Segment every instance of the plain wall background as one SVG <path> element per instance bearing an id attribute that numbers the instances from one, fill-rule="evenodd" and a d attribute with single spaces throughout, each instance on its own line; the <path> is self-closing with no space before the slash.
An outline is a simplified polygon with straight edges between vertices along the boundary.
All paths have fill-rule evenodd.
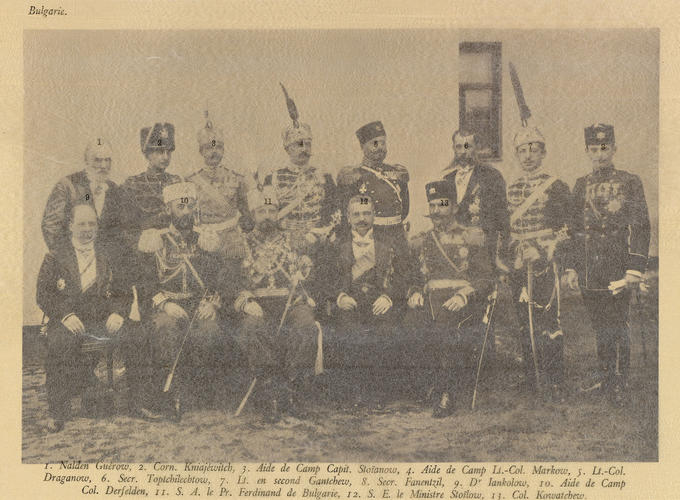
<path id="1" fill-rule="evenodd" d="M 24 37 L 25 104 L 24 225 L 24 323 L 39 323 L 42 314 L 35 304 L 35 280 L 45 249 L 39 224 L 49 191 L 62 176 L 83 168 L 83 151 L 88 141 L 100 136 L 110 139 L 115 151 L 112 177 L 117 183 L 146 168 L 139 144 L 139 130 L 158 121 L 170 121 L 176 126 L 176 149 L 168 171 L 185 176 L 202 165 L 195 134 L 204 126 L 204 109 L 209 105 L 212 121 L 225 132 L 227 156 L 244 173 L 285 160 L 280 137 L 281 129 L 290 123 L 278 81 L 283 82 L 298 106 L 302 121 L 310 123 L 314 137 L 312 163 L 334 174 L 343 166 L 357 163 L 362 156 L 353 132 L 368 121 L 383 120 L 388 136 L 388 162 L 405 164 L 411 173 L 412 232 L 428 227 L 424 187 L 452 160 L 451 135 L 458 125 L 458 45 L 460 41 L 501 41 L 503 45 L 503 160 L 492 164 L 500 169 L 508 183 L 520 174 L 512 149 L 512 138 L 520 122 L 506 63 L 515 63 L 534 122 L 547 138 L 546 168 L 572 186 L 577 178 L 591 171 L 584 149 L 583 127 L 598 121 L 615 125 L 618 149 L 615 166 L 642 176 L 652 222 L 651 255 L 657 255 L 658 235 L 659 36 L 657 30 L 555 30 L 545 31 L 393 30 L 338 31 L 26 31 Z"/>

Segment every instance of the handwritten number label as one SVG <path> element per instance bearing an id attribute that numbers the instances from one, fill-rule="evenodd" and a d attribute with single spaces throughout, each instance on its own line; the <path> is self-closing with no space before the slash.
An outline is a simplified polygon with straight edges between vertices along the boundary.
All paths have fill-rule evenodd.
<path id="1" fill-rule="evenodd" d="M 181 197 L 180 200 L 180 202 L 184 204 L 188 204 L 189 200 L 189 198 L 187 197 Z"/>
<path id="2" fill-rule="evenodd" d="M 89 201 L 90 198 L 90 194 L 85 194 L 85 200 L 88 201 Z"/>
<path id="3" fill-rule="evenodd" d="M 360 198 L 360 204 L 365 205 L 369 204 L 368 203 L 368 198 L 362 198 L 364 197 Z"/>
<path id="4" fill-rule="evenodd" d="M 97 141 L 97 145 L 101 146 L 102 145 L 101 142 L 101 138 L 98 138 Z"/>
<path id="5" fill-rule="evenodd" d="M 216 145 L 216 141 L 214 138 L 212 141 L 212 147 L 215 147 Z"/>
<path id="6" fill-rule="evenodd" d="M 445 199 L 442 199 L 440 205 L 443 206 L 449 206 L 449 200 Z"/>
<path id="7" fill-rule="evenodd" d="M 266 205 L 272 205 L 272 201 L 271 198 L 265 198 L 264 203 Z"/>

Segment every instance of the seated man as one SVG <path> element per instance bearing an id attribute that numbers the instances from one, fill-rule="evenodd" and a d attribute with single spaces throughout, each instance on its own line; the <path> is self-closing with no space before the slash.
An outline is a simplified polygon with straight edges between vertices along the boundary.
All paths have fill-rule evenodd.
<path id="1" fill-rule="evenodd" d="M 73 207 L 70 214 L 70 242 L 57 248 L 45 256 L 39 273 L 37 285 L 37 303 L 49 319 L 47 326 L 46 386 L 49 417 L 47 428 L 51 433 L 62 430 L 70 412 L 70 398 L 92 388 L 98 382 L 94 370 L 100 358 L 105 339 L 114 335 L 121 329 L 132 299 L 131 293 L 121 286 L 120 274 L 111 268 L 107 259 L 97 243 L 97 216 L 92 206 L 80 204 Z M 84 398 L 83 405 L 87 410 L 88 404 Z M 107 406 L 112 407 L 112 399 Z"/>
<path id="2" fill-rule="evenodd" d="M 337 336 L 328 348 L 341 358 L 338 363 L 344 367 L 352 366 L 359 379 L 353 385 L 355 403 L 359 403 L 362 396 L 366 394 L 365 385 L 371 381 L 366 372 L 377 364 L 395 367 L 394 360 L 389 354 L 397 348 L 394 335 L 397 324 L 399 306 L 403 305 L 405 300 L 404 278 L 408 267 L 406 254 L 394 250 L 402 247 L 386 236 L 375 237 L 373 229 L 374 211 L 373 200 L 364 194 L 350 198 L 347 209 L 347 216 L 351 229 L 350 235 L 335 242 L 336 281 L 335 285 Z"/>
<path id="3" fill-rule="evenodd" d="M 298 396 L 304 380 L 305 372 L 311 372 L 315 361 L 317 330 L 312 309 L 314 302 L 307 294 L 302 281 L 310 273 L 311 261 L 307 256 L 299 255 L 291 249 L 289 235 L 282 231 L 277 218 L 278 206 L 275 192 L 268 186 L 261 191 L 255 188 L 248 193 L 248 205 L 255 223 L 255 229 L 246 235 L 247 254 L 243 261 L 234 259 L 225 266 L 225 278 L 222 282 L 229 284 L 229 290 L 224 292 L 239 315 L 240 325 L 236 332 L 234 340 L 247 359 L 250 371 L 265 396 L 268 408 L 267 417 L 269 421 L 277 421 L 281 410 L 298 417 L 304 417 L 305 413 Z"/>
<path id="4" fill-rule="evenodd" d="M 454 411 L 453 398 L 461 399 L 471 387 L 482 346 L 484 334 L 483 322 L 488 295 L 492 292 L 494 281 L 493 266 L 484 245 L 484 235 L 481 229 L 462 226 L 456 220 L 455 188 L 452 183 L 445 181 L 428 183 L 426 187 L 430 214 L 434 228 L 427 233 L 418 254 L 419 269 L 414 272 L 414 284 L 409 291 L 408 305 L 411 310 L 406 324 L 418 324 L 419 328 L 412 333 L 417 335 L 427 367 L 434 365 L 439 372 L 436 376 L 435 387 L 437 402 L 432 417 L 441 418 L 450 415 Z"/>
<path id="5" fill-rule="evenodd" d="M 178 420 L 181 416 L 181 403 L 198 388 L 210 404 L 214 395 L 215 382 L 221 383 L 225 338 L 218 327 L 217 314 L 221 304 L 217 279 L 223 261 L 218 253 L 220 241 L 217 235 L 205 232 L 199 236 L 193 228 L 196 193 L 195 186 L 190 183 L 174 183 L 163 188 L 163 197 L 170 220 L 169 228 L 161 229 L 148 229 L 142 233 L 139 243 L 139 262 L 140 282 L 139 299 L 142 316 L 146 322 L 152 351 L 153 373 L 150 382 L 153 391 L 159 391 L 166 384 L 176 359 L 180 355 L 170 389 L 172 408 L 165 407 L 159 393 L 155 393 L 155 409 L 170 410 Z"/>

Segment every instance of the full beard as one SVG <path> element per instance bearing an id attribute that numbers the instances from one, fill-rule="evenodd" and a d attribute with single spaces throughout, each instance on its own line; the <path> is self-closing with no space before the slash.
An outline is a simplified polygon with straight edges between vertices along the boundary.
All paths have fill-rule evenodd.
<path id="1" fill-rule="evenodd" d="M 175 228 L 181 232 L 190 232 L 193 230 L 193 226 L 194 220 L 193 215 L 187 215 L 189 216 L 176 217 L 172 216 L 172 223 Z"/>
<path id="2" fill-rule="evenodd" d="M 280 230 L 281 228 L 279 222 L 270 219 L 266 219 L 262 221 L 257 225 L 258 230 L 265 235 L 270 235 Z"/>

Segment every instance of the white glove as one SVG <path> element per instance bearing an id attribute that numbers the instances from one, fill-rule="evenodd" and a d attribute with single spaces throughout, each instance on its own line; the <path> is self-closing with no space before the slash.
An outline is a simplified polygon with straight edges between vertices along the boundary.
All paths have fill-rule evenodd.
<path id="1" fill-rule="evenodd" d="M 73 313 L 62 320 L 62 324 L 73 334 L 84 334 L 85 330 L 84 326 L 80 319 Z"/>
<path id="2" fill-rule="evenodd" d="M 456 294 L 444 303 L 442 307 L 452 312 L 457 311 L 463 308 L 466 304 L 464 297 L 459 294 Z"/>
<path id="3" fill-rule="evenodd" d="M 163 311 L 167 314 L 173 318 L 178 319 L 188 319 L 188 316 L 186 312 L 182 307 L 177 304 L 167 301 L 163 306 Z"/>
<path id="4" fill-rule="evenodd" d="M 216 308 L 214 304 L 208 301 L 202 300 L 199 304 L 197 314 L 197 319 L 202 320 L 207 319 L 214 320 L 216 316 Z"/>
<path id="5" fill-rule="evenodd" d="M 372 311 L 374 315 L 382 315 L 386 313 L 392 306 L 392 302 L 390 298 L 386 295 L 380 295 L 373 304 Z"/>
<path id="6" fill-rule="evenodd" d="M 409 297 L 408 302 L 408 306 L 413 309 L 417 308 L 418 307 L 423 307 L 424 303 L 424 299 L 423 295 L 419 292 L 415 292 Z"/>
<path id="7" fill-rule="evenodd" d="M 578 279 L 578 274 L 575 270 L 571 269 L 567 269 L 563 277 L 563 282 L 565 282 L 570 289 L 574 290 L 578 290 L 579 286 Z"/>
<path id="8" fill-rule="evenodd" d="M 357 302 L 352 297 L 342 292 L 336 301 L 338 306 L 342 310 L 347 311 L 352 310 L 357 308 Z"/>
<path id="9" fill-rule="evenodd" d="M 519 301 L 521 303 L 527 303 L 529 302 L 529 298 L 527 288 L 525 287 L 523 287 L 520 294 Z"/>
<path id="10" fill-rule="evenodd" d="M 106 322 L 106 329 L 109 334 L 116 333 L 122 326 L 125 319 L 116 313 L 112 313 L 108 318 Z"/>
<path id="11" fill-rule="evenodd" d="M 253 301 L 249 301 L 243 308 L 243 312 L 244 312 L 248 315 L 258 317 L 263 317 L 263 312 L 261 306 L 257 302 Z"/>

